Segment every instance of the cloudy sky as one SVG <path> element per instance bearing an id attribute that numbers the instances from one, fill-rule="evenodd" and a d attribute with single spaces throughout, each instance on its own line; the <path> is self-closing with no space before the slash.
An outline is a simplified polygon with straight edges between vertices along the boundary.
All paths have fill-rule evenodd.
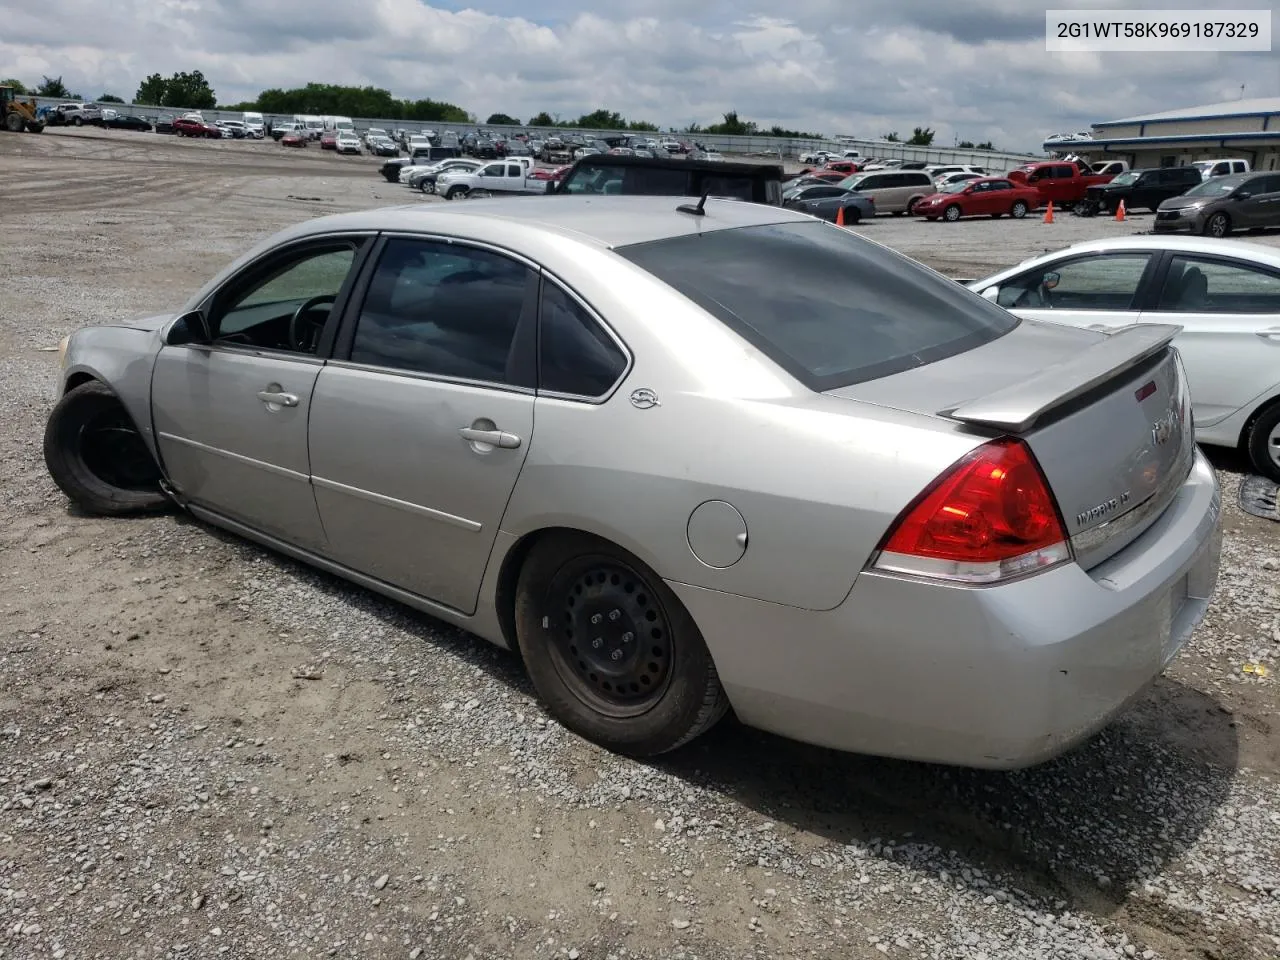
<path id="1" fill-rule="evenodd" d="M 404 98 L 430 97 L 456 103 L 483 118 L 498 110 L 525 119 L 542 109 L 569 119 L 602 106 L 664 127 L 713 122 L 733 108 L 745 119 L 837 135 L 875 136 L 924 124 L 936 130 L 938 143 L 991 140 L 1005 149 L 1033 149 L 1052 132 L 1085 129 L 1091 122 L 1240 97 L 1280 96 L 1280 55 L 1270 54 L 1046 54 L 1043 6 L 1014 0 L 608 0 L 45 0 L 9 6 L 0 31 L 0 74 L 36 84 L 42 75 L 61 75 L 71 89 L 91 99 L 106 91 L 130 99 L 147 73 L 200 69 L 224 103 L 252 99 L 262 88 L 299 86 L 311 81 L 379 85 Z M 1053 6 L 1142 8 L 1268 6 L 1257 2 L 1059 2 Z"/>

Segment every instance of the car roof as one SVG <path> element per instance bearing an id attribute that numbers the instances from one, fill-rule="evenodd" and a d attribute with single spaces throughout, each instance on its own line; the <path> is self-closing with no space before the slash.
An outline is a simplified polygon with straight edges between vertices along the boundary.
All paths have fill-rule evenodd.
<path id="1" fill-rule="evenodd" d="M 1280 248 L 1240 240 L 1184 235 L 1164 235 L 1140 234 L 1131 236 L 1088 241 L 1045 252 L 990 274 L 987 279 L 1017 272 L 1030 264 L 1059 256 L 1093 252 L 1120 252 L 1136 250 L 1167 251 L 1236 257 L 1243 260 L 1250 260 L 1275 268 L 1280 268 Z"/>
<path id="2" fill-rule="evenodd" d="M 704 216 L 678 212 L 676 206 L 698 202 L 696 197 L 531 195 L 527 197 L 481 199 L 452 204 L 417 204 L 382 208 L 313 219 L 294 226 L 274 242 L 339 231 L 371 230 L 428 233 L 438 231 L 491 242 L 504 242 L 515 249 L 557 236 L 605 248 L 736 228 L 812 220 L 810 216 L 777 206 L 742 201 L 707 198 Z"/>

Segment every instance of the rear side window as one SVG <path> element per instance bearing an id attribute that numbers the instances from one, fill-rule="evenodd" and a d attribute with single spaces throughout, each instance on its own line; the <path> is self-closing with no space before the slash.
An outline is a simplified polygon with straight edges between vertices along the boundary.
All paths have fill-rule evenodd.
<path id="1" fill-rule="evenodd" d="M 814 391 L 822 391 L 882 377 L 961 353 L 1005 334 L 1019 322 L 1012 315 L 923 266 L 826 223 L 803 222 L 714 231 L 616 248 L 616 252 L 663 281 L 709 312 Z"/>
<path id="2" fill-rule="evenodd" d="M 544 279 L 541 293 L 539 327 L 539 390 L 588 398 L 601 397 L 609 391 L 627 366 L 627 358 L 617 344 L 573 297 L 555 283 Z"/>

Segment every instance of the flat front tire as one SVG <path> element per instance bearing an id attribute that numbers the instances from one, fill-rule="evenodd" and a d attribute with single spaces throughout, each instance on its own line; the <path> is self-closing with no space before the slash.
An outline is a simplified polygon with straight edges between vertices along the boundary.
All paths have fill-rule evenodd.
<path id="1" fill-rule="evenodd" d="M 51 412 L 44 435 L 43 450 L 47 468 L 58 487 L 75 503 L 89 513 L 116 516 L 158 511 L 168 506 L 169 501 L 160 488 L 161 474 L 150 452 L 124 407 L 110 388 L 98 381 L 88 381 L 65 394 Z"/>
<path id="2" fill-rule="evenodd" d="M 517 584 L 514 617 L 518 644 L 535 689 L 553 716 L 570 730 L 613 751 L 634 756 L 652 756 L 679 748 L 713 726 L 729 707 L 714 664 L 696 624 L 670 589 L 644 563 L 607 541 L 582 533 L 565 532 L 550 535 L 536 544 L 522 565 Z"/>

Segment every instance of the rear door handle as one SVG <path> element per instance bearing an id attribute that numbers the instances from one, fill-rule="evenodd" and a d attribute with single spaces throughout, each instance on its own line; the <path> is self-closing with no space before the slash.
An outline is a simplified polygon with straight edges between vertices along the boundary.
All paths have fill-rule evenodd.
<path id="1" fill-rule="evenodd" d="M 469 442 L 486 444 L 505 449 L 517 449 L 521 444 L 521 438 L 514 434 L 496 429 L 492 430 L 479 429 L 471 427 L 464 427 L 459 430 L 459 434 Z"/>
<path id="2" fill-rule="evenodd" d="M 262 391 L 257 394 L 257 398 L 261 401 L 268 404 L 273 404 L 285 407 L 296 407 L 299 402 L 298 396 L 290 393 L 280 392 Z"/>
<path id="3" fill-rule="evenodd" d="M 1267 340 L 1280 340 L 1280 327 L 1274 327 L 1261 330 L 1255 332 L 1258 337 Z"/>

